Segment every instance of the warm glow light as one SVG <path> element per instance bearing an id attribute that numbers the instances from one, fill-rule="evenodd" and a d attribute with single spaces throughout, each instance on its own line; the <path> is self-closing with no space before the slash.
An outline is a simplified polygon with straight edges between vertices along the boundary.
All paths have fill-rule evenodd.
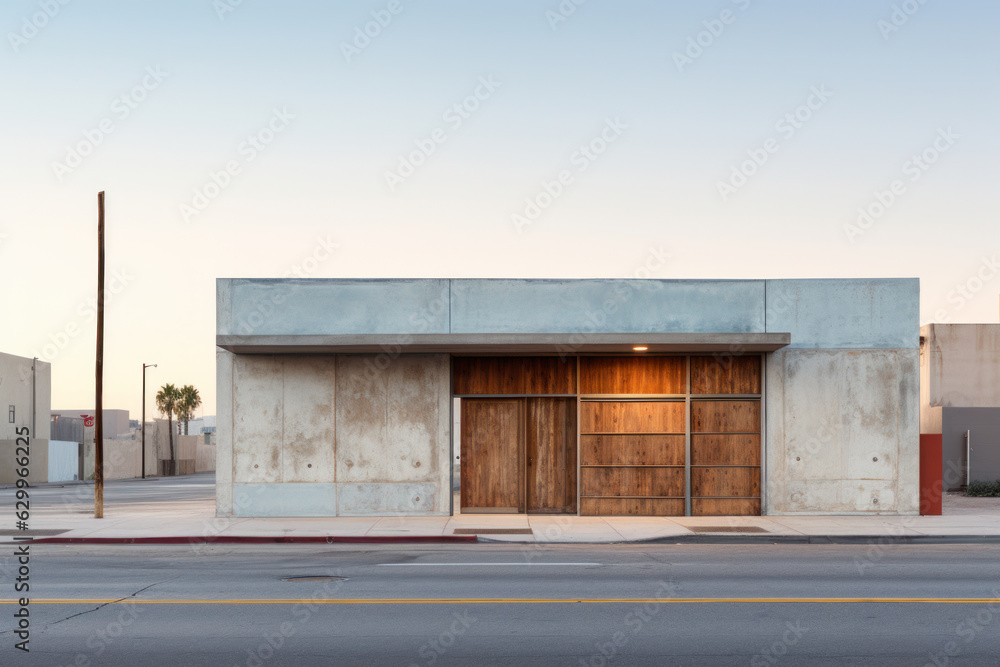
<path id="1" fill-rule="evenodd" d="M 648 347 L 646 346 L 635 346 L 634 345 L 633 350 L 637 352 L 642 352 L 647 351 Z"/>

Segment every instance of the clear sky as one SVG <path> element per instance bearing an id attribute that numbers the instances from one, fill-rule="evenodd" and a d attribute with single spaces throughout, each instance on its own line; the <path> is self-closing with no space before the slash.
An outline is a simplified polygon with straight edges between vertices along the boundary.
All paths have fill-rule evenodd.
<path id="1" fill-rule="evenodd" d="M 1000 150 L 1000 2 L 954 0 L 471 1 L 395 0 L 352 2 L 233 0 L 110 1 L 8 0 L 0 7 L 2 102 L 0 106 L 0 270 L 3 298 L 0 350 L 53 362 L 53 408 L 93 407 L 96 192 L 107 191 L 108 313 L 106 323 L 105 406 L 140 411 L 142 362 L 159 364 L 148 372 L 150 393 L 163 382 L 199 387 L 207 414 L 215 414 L 214 281 L 216 277 L 630 277 L 651 257 L 669 255 L 653 278 L 920 277 L 922 321 L 997 322 L 1000 275 L 995 181 Z"/>

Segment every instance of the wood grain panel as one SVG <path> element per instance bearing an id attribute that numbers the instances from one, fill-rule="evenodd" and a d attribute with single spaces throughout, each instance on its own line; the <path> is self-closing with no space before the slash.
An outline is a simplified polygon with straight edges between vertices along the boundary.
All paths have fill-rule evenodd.
<path id="1" fill-rule="evenodd" d="M 691 497 L 709 497 L 713 496 L 730 497 L 760 497 L 760 469 L 743 467 L 691 467 Z"/>
<path id="2" fill-rule="evenodd" d="M 521 446 L 524 424 L 523 399 L 466 399 L 462 401 L 461 426 L 461 504 L 463 508 L 514 508 L 524 512 L 523 451 Z"/>
<path id="3" fill-rule="evenodd" d="M 454 357 L 452 366 L 453 380 L 453 392 L 457 395 L 500 394 L 576 394 L 576 357 L 545 357 Z"/>
<path id="4" fill-rule="evenodd" d="M 681 394 L 686 392 L 686 357 L 587 357 L 580 357 L 580 390 L 582 394 Z"/>
<path id="5" fill-rule="evenodd" d="M 705 435 L 693 434 L 691 444 L 691 459 L 692 465 L 744 465 L 759 466 L 761 462 L 761 444 L 760 435 L 754 434 L 739 434 Z"/>
<path id="6" fill-rule="evenodd" d="M 576 398 L 526 398 L 526 476 L 527 482 L 526 493 L 527 512 L 532 513 L 576 513 Z"/>
<path id="7" fill-rule="evenodd" d="M 492 394 L 521 394 L 524 385 L 523 374 L 515 357 L 454 357 L 452 361 L 453 385 L 453 392 L 457 395 Z"/>
<path id="8" fill-rule="evenodd" d="M 685 512 L 684 500 L 662 499 L 630 499 L 608 498 L 581 498 L 581 514 L 589 516 L 683 516 Z"/>
<path id="9" fill-rule="evenodd" d="M 761 501 L 757 499 L 692 499 L 692 515 L 697 516 L 757 516 L 761 514 Z"/>
<path id="10" fill-rule="evenodd" d="M 581 464 L 586 465 L 683 465 L 685 456 L 685 439 L 683 435 L 643 435 L 624 434 L 620 435 L 581 435 Z"/>
<path id="11" fill-rule="evenodd" d="M 680 468 L 647 468 L 625 467 L 609 467 L 605 468 L 581 468 L 581 496 L 684 496 L 684 470 Z"/>
<path id="12" fill-rule="evenodd" d="M 517 358 L 520 362 L 521 372 L 523 379 L 523 394 L 576 394 L 577 390 L 576 367 L 576 357 L 558 357 L 531 357 Z"/>
<path id="13" fill-rule="evenodd" d="M 666 433 L 683 434 L 685 430 L 685 407 L 683 402 L 634 402 L 612 401 L 595 401 L 581 403 L 580 427 L 582 433 Z"/>
<path id="14" fill-rule="evenodd" d="M 693 400 L 691 406 L 692 433 L 703 432 L 743 432 L 760 433 L 760 400 L 725 401 Z"/>
<path id="15" fill-rule="evenodd" d="M 761 394 L 761 358 L 755 355 L 745 356 L 721 355 L 717 356 L 691 356 L 691 394 Z"/>

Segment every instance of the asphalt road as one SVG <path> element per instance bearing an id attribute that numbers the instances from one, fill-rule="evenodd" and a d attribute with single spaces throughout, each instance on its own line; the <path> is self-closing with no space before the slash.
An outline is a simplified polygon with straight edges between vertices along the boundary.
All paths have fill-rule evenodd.
<path id="1" fill-rule="evenodd" d="M 12 621 L 17 605 L 3 604 L 0 640 L 0 663 L 43 665 L 501 665 L 994 665 L 1000 662 L 1000 606 L 987 599 L 1000 596 L 1000 547 L 987 545 L 867 547 L 820 545 L 723 546 L 703 545 L 522 546 L 481 544 L 464 546 L 271 545 L 261 546 L 31 546 L 30 654 L 15 651 Z M 0 558 L 5 600 L 14 598 L 13 559 Z"/>

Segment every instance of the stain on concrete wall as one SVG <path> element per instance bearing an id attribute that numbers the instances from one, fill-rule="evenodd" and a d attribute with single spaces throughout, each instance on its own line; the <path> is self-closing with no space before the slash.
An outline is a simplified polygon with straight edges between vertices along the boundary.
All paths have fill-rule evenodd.
<path id="1" fill-rule="evenodd" d="M 768 469 L 767 512 L 773 514 L 796 513 L 915 513 L 918 509 L 918 350 L 898 350 L 780 350 L 768 356 L 766 460 Z"/>
<path id="2" fill-rule="evenodd" d="M 385 355 L 238 355 L 219 353 L 219 467 L 225 466 L 227 437 L 224 426 L 232 420 L 231 479 L 220 473 L 217 489 L 217 514 L 221 516 L 428 515 L 449 513 L 450 391 L 450 365 L 448 355 L 403 355 L 391 360 Z M 229 390 L 223 385 L 231 377 Z"/>

